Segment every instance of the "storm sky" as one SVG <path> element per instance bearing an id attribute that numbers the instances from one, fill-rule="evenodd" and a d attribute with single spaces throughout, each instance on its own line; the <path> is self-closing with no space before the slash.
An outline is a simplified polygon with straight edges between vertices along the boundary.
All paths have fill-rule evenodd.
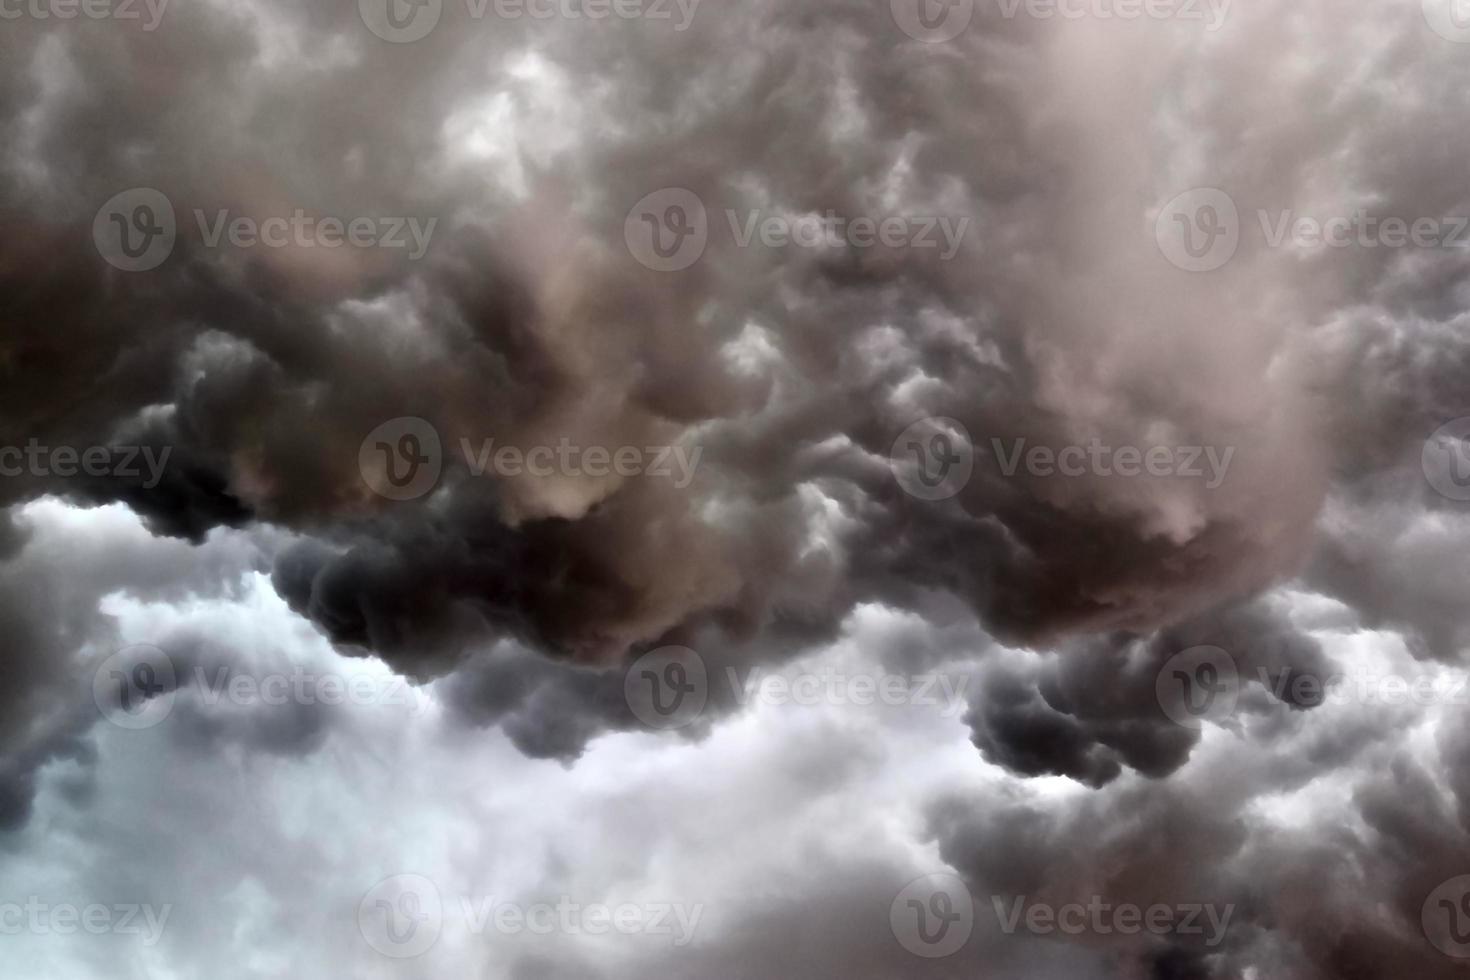
<path id="1" fill-rule="evenodd" d="M 197 0 L 0 0 L 0 962 L 6 975 L 45 980 L 352 978 L 1311 980 L 1462 976 L 1470 951 L 1470 265 L 1470 14 L 1458 0 Z"/>

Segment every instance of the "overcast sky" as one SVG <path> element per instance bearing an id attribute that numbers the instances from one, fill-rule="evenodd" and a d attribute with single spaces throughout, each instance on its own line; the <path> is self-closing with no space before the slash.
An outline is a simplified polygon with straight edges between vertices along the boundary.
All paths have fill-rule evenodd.
<path id="1" fill-rule="evenodd" d="M 0 0 L 0 973 L 41 980 L 219 978 L 1226 980 L 1459 978 L 1470 955 L 1470 257 L 1470 8 L 1449 0 L 438 0 Z"/>

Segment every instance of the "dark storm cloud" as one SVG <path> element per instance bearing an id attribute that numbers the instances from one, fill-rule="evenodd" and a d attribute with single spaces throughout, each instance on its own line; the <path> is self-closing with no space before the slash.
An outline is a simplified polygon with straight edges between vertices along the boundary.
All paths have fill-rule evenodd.
<path id="1" fill-rule="evenodd" d="M 1184 288 L 1148 238 L 1125 236 L 1155 192 L 1103 193 L 1110 172 L 1125 164 L 1095 121 L 1080 120 L 1069 136 L 1023 123 L 1039 99 L 1068 97 L 1076 83 L 1064 65 L 1036 92 L 903 37 L 884 10 L 830 3 L 797 13 L 767 6 L 714 10 L 681 35 L 619 23 L 604 31 L 437 31 L 421 44 L 383 46 L 347 10 L 262 14 L 280 33 L 253 30 L 245 11 L 188 7 L 153 34 L 21 26 L 7 37 L 15 86 L 7 103 L 18 142 L 7 187 L 26 234 L 7 236 L 9 277 L 25 286 L 5 358 L 32 384 L 8 388 L 14 437 L 103 443 L 139 426 L 177 454 L 166 481 L 147 495 L 123 484 L 70 487 L 73 497 L 125 499 L 163 532 L 197 536 L 211 525 L 274 520 L 322 539 L 284 559 L 277 578 L 289 599 L 339 642 L 373 648 L 416 677 L 442 672 L 471 644 L 508 632 L 552 653 L 606 663 L 689 624 L 717 622 L 739 634 L 790 619 L 830 632 L 856 601 L 914 605 L 921 589 L 954 591 L 1012 639 L 1043 641 L 1086 627 L 1144 630 L 1270 580 L 1297 560 L 1321 490 L 1320 459 L 1288 368 L 1251 408 L 1241 378 L 1292 352 L 1287 334 L 1272 325 L 1239 335 L 1199 310 L 1231 283 Z M 620 231 L 630 203 L 663 185 L 688 187 L 720 208 L 951 213 L 976 225 L 953 263 L 913 248 L 779 254 L 716 242 L 703 262 L 673 277 L 630 262 Z M 700 480 L 682 492 L 653 481 L 470 480 L 454 465 L 433 497 L 388 507 L 362 485 L 355 450 L 376 424 L 402 414 L 428 418 L 451 444 L 463 433 L 526 446 L 568 438 L 616 447 L 685 438 L 705 449 Z M 918 416 L 958 417 L 978 440 L 1140 443 L 1153 431 L 1182 442 L 1242 447 L 1229 482 L 1213 492 L 1186 482 L 1005 477 L 984 450 L 978 475 L 951 505 L 905 496 L 884 463 L 895 436 Z M 617 138 L 596 124 L 530 175 L 526 199 L 487 202 L 442 135 L 446 119 L 497 87 L 526 98 L 513 69 L 527 40 L 552 72 L 606 72 L 619 95 L 591 97 L 627 127 Z M 188 228 L 195 208 L 264 216 L 296 205 L 322 212 L 436 216 L 444 227 L 422 266 L 355 250 L 208 250 Z M 154 273 L 118 274 L 91 254 L 88 203 L 135 184 L 165 191 L 184 225 L 176 253 Z M 1043 31 L 995 22 L 1006 44 L 1054 59 Z M 844 519 L 811 548 L 821 515 L 803 484 L 838 502 Z M 753 329 L 773 353 L 758 371 L 739 363 Z M 1092 174 L 1064 169 L 1081 146 L 1103 151 Z M 726 65 L 709 54 L 731 45 L 759 56 Z M 39 238 L 52 256 L 38 269 L 21 252 Z M 708 77 L 676 84 L 690 60 L 711 66 Z M 1283 487 L 1277 469 L 1289 453 L 1297 486 Z M 159 77 L 154 90 L 136 84 L 145 61 Z M 873 189 L 902 170 L 889 201 Z M 293 45 L 313 57 L 283 69 Z"/>

